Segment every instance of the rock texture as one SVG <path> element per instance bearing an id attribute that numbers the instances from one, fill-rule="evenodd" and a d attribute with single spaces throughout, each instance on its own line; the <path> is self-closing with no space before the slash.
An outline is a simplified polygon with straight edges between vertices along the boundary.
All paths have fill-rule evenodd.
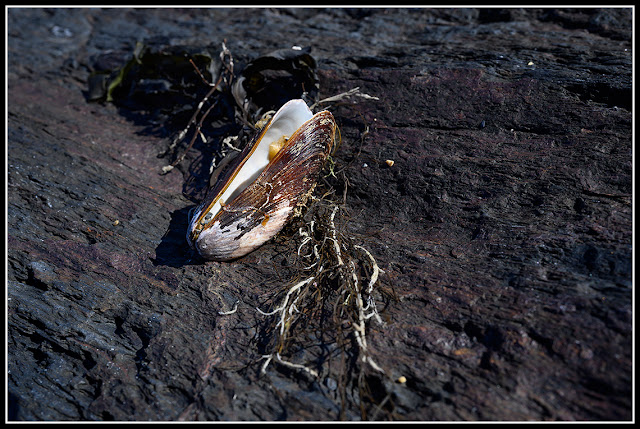
<path id="1" fill-rule="evenodd" d="M 632 416 L 632 89 L 631 8 L 593 9 L 25 9 L 8 9 L 8 415 L 10 420 L 334 420 L 339 419 L 460 420 L 630 420 Z M 321 371 L 317 379 L 273 363 L 261 374 L 265 317 L 257 312 L 281 286 L 279 278 L 296 243 L 286 234 L 234 263 L 205 263 L 197 258 L 184 241 L 189 209 L 196 204 L 188 191 L 194 170 L 203 170 L 213 154 L 206 145 L 195 146 L 176 170 L 159 175 L 167 160 L 157 157 L 169 144 L 172 130 L 148 121 L 150 116 L 108 103 L 89 103 L 87 80 L 97 58 L 108 53 L 117 64 L 127 60 L 139 40 L 158 46 L 219 46 L 224 38 L 239 66 L 278 47 L 312 46 L 323 98 L 357 87 L 378 98 L 334 107 L 343 142 L 335 157 L 349 181 L 342 228 L 371 251 L 383 271 L 379 282 L 396 296 L 384 303 L 385 328 L 372 324 L 368 337 L 373 356 L 391 378 L 366 372 L 372 401 L 363 415 L 354 389 L 341 396 L 330 357 L 312 362 L 304 349 L 293 358 Z M 329 336 L 318 340 L 327 351 L 334 347 Z M 237 313 L 221 316 L 237 303 Z M 405 383 L 390 382 L 403 375 Z"/>

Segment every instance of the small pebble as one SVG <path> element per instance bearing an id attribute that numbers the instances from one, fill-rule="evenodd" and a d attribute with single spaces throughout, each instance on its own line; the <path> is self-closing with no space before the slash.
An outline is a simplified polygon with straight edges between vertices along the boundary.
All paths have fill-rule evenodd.
<path id="1" fill-rule="evenodd" d="M 328 388 L 333 391 L 337 389 L 337 381 L 332 378 L 328 377 L 327 379 L 326 377 L 325 383 L 327 387 Z"/>

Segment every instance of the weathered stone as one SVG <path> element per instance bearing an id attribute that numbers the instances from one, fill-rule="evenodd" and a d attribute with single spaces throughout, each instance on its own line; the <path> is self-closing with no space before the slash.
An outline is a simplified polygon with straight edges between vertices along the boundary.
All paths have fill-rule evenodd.
<path id="1" fill-rule="evenodd" d="M 159 157 L 181 124 L 150 123 L 154 113 L 88 102 L 88 78 L 98 58 L 111 51 L 114 65 L 128 60 L 138 40 L 154 47 L 188 46 L 219 47 L 224 38 L 239 68 L 258 56 L 290 45 L 310 46 L 318 64 L 321 98 L 356 88 L 380 99 L 333 107 L 343 138 L 335 159 L 348 180 L 343 228 L 368 247 L 383 271 L 379 281 L 397 297 L 384 303 L 385 328 L 371 324 L 368 338 L 374 360 L 388 372 L 388 378 L 365 371 L 370 397 L 366 418 L 409 420 L 630 420 L 632 416 L 632 314 L 631 9 L 126 9 L 9 9 L 8 13 L 8 380 L 9 420 L 360 420 L 361 391 L 343 389 L 342 367 L 333 332 L 320 332 L 292 356 L 324 372 L 319 380 L 275 363 L 260 373 L 269 344 L 267 319 L 254 309 L 267 307 L 281 287 L 297 245 L 286 228 L 279 238 L 234 263 L 204 263 L 188 248 L 185 237 L 188 214 L 204 185 L 214 149 L 198 142 L 173 172 L 158 174 L 168 160 Z"/>

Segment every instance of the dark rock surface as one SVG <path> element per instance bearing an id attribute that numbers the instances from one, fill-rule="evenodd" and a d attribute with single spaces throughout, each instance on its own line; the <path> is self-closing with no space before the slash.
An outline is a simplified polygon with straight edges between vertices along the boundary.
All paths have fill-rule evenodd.
<path id="1" fill-rule="evenodd" d="M 10 420 L 307 420 L 361 419 L 356 392 L 350 391 L 343 402 L 327 361 L 315 363 L 322 376 L 316 380 L 274 364 L 261 374 L 260 328 L 265 318 L 256 312 L 280 286 L 279 273 L 296 245 L 285 235 L 234 263 L 202 263 L 189 249 L 184 238 L 191 201 L 185 191 L 192 169 L 200 168 L 211 156 L 203 145 L 191 151 L 180 167 L 165 175 L 158 174 L 167 159 L 158 158 L 172 137 L 139 117 L 112 105 L 87 102 L 87 80 L 96 58 L 109 52 L 118 63 L 124 61 L 140 40 L 159 46 L 219 46 L 224 38 L 238 65 L 273 50 L 297 45 L 313 47 L 323 98 L 357 87 L 378 98 L 333 109 L 344 139 L 336 157 L 348 177 L 345 229 L 371 251 L 384 271 L 379 280 L 398 297 L 384 305 L 385 328 L 372 325 L 369 340 L 374 358 L 393 378 L 407 377 L 403 385 L 369 373 L 368 384 L 381 409 L 368 408 L 367 418 L 407 420 L 630 420 L 632 416 L 632 272 L 631 9 L 203 9 L 8 9 L 8 415 Z M 237 302 L 237 314 L 219 315 Z M 302 351 L 294 360 L 310 364 Z"/>

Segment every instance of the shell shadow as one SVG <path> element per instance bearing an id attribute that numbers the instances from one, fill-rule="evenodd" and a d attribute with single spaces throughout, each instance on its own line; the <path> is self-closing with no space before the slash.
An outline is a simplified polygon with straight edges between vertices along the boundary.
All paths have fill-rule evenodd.
<path id="1" fill-rule="evenodd" d="M 200 265 L 203 261 L 199 255 L 194 250 L 190 248 L 186 240 L 186 234 L 189 217 L 189 213 L 194 206 L 188 206 L 171 213 L 170 223 L 167 231 L 162 238 L 160 243 L 156 248 L 156 254 L 155 258 L 150 258 L 155 266 L 167 266 L 177 268 L 187 265 Z"/>

